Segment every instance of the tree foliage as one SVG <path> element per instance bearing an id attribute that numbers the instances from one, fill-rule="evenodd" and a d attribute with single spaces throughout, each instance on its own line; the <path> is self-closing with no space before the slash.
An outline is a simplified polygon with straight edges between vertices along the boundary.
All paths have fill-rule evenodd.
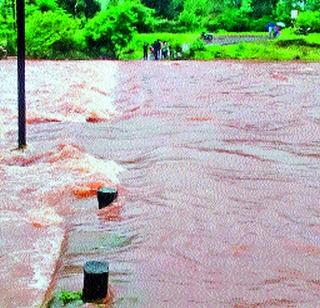
<path id="1" fill-rule="evenodd" d="M 84 41 L 77 37 L 79 26 L 79 22 L 60 10 L 54 11 L 45 11 L 47 12 L 36 11 L 28 17 L 26 25 L 26 51 L 28 56 L 35 58 L 56 59 L 74 56 L 74 52 L 84 49 Z M 42 30 L 46 28 L 46 31 Z"/>
<path id="2" fill-rule="evenodd" d="M 300 13 L 296 22 L 297 27 L 299 27 L 310 28 L 310 32 L 320 32 L 320 12 L 318 11 L 314 12 L 312 11 L 309 11 L 305 12 Z"/>
<path id="3" fill-rule="evenodd" d="M 151 11 L 147 9 L 137 1 L 131 1 L 127 0 L 120 4 L 111 6 L 107 9 L 99 13 L 87 23 L 85 30 L 85 34 L 89 49 L 90 49 L 93 54 L 105 57 L 117 58 L 121 49 L 125 47 L 131 40 L 135 31 L 143 29 L 148 22 L 148 18 L 150 18 Z"/>

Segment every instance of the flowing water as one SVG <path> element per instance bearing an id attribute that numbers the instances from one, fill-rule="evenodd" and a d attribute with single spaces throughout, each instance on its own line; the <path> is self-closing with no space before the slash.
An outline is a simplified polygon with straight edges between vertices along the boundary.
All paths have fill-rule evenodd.
<path id="1" fill-rule="evenodd" d="M 316 306 L 320 300 L 319 258 L 320 254 L 319 166 L 320 152 L 320 65 L 316 63 L 270 63 L 223 61 L 211 62 L 115 62 L 100 61 L 74 62 L 28 62 L 30 107 L 28 136 L 30 147 L 26 153 L 11 152 L 4 149 L 15 142 L 14 121 L 14 62 L 0 62 L 2 84 L 1 93 L 2 137 L 0 162 L 1 238 L 0 275 L 1 307 L 30 307 L 39 304 L 51 278 L 59 251 L 61 255 L 50 289 L 57 287 L 78 290 L 82 287 L 82 264 L 89 259 L 101 259 L 110 261 L 110 285 L 114 307 L 201 307 Z M 107 184 L 119 188 L 119 200 L 109 208 L 98 211 L 94 195 L 97 187 Z M 60 249 L 64 234 L 67 239 Z"/>

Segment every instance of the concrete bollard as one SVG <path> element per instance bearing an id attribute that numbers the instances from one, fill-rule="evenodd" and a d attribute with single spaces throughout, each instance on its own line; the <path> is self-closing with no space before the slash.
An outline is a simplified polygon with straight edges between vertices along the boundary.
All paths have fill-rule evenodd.
<path id="1" fill-rule="evenodd" d="M 103 299 L 107 296 L 108 290 L 109 263 L 102 261 L 87 261 L 84 266 L 84 283 L 82 299 L 85 303 L 95 302 Z"/>
<path id="2" fill-rule="evenodd" d="M 112 188 L 102 187 L 97 192 L 97 196 L 99 205 L 99 209 L 103 208 L 107 206 L 113 202 L 117 197 L 118 193 L 116 189 Z"/>

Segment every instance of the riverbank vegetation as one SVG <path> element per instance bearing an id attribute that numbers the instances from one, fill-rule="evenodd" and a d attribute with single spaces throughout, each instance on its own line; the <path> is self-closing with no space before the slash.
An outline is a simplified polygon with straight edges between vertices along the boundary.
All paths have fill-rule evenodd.
<path id="1" fill-rule="evenodd" d="M 320 2 L 316 0 L 295 1 L 291 0 L 225 0 L 219 1 L 201 0 L 83 0 L 26 0 L 26 57 L 40 59 L 84 59 L 97 58 L 120 59 L 142 59 L 142 46 L 145 41 L 150 44 L 157 39 L 168 41 L 171 46 L 173 56 L 180 59 L 237 58 L 287 60 L 291 59 L 320 60 L 317 50 L 320 41 L 318 35 L 313 33 L 320 32 Z M 249 35 L 266 35 L 266 24 L 277 21 L 284 22 L 290 30 L 284 31 L 278 39 L 253 42 L 243 42 L 220 46 L 216 44 L 207 45 L 199 39 L 200 32 L 211 32 L 214 36 Z M 6 48 L 8 55 L 16 55 L 15 0 L 0 0 L 0 45 Z M 294 35 L 294 29 L 300 27 L 311 28 L 308 36 Z M 290 15 L 292 8 L 299 11 L 298 18 L 293 22 Z"/>
<path id="2" fill-rule="evenodd" d="M 279 61 L 299 60 L 308 61 L 320 61 L 320 33 L 312 33 L 306 36 L 295 34 L 293 30 L 288 29 L 283 31 L 280 37 L 276 39 L 268 39 L 267 34 L 260 32 L 233 33 L 219 32 L 214 35 L 215 38 L 221 38 L 222 41 L 226 41 L 226 44 L 221 45 L 213 43 L 207 44 L 200 40 L 198 33 L 179 34 L 165 33 L 136 34 L 128 46 L 122 52 L 118 57 L 123 60 L 137 60 L 143 58 L 143 53 L 141 49 L 143 42 L 152 42 L 158 38 L 161 40 L 171 42 L 172 59 L 177 59 L 186 60 L 190 59 L 199 60 L 226 59 L 250 59 L 254 60 Z M 251 42 L 241 41 L 241 37 L 245 38 L 254 36 L 258 39 Z M 236 43 L 228 44 L 228 40 Z M 236 42 L 238 36 L 240 42 Z"/>

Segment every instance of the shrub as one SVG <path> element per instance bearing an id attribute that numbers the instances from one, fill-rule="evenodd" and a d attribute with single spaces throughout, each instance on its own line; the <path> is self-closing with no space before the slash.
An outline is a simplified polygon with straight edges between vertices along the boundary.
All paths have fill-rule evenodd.
<path id="1" fill-rule="evenodd" d="M 3 20 L 5 19 L 0 15 L 0 46 L 2 46 L 5 48 L 8 55 L 15 55 L 16 53 L 16 32 L 14 31 L 13 24 L 14 22 L 12 18 L 7 18 L 7 20 Z"/>
<path id="2" fill-rule="evenodd" d="M 265 28 L 268 23 L 272 21 L 272 18 L 269 16 L 265 16 L 258 19 L 254 19 L 250 20 L 249 25 L 249 30 L 251 31 L 255 31 L 259 32 L 262 31 L 266 31 L 266 28 Z"/>
<path id="3" fill-rule="evenodd" d="M 222 13 L 216 16 L 214 16 L 210 18 L 205 26 L 206 26 L 208 30 L 214 32 L 223 29 L 230 32 L 239 32 L 248 30 L 250 26 L 250 21 L 246 14 L 245 14 L 240 10 L 233 8 L 228 8 Z"/>
<path id="4" fill-rule="evenodd" d="M 146 7 L 142 5 L 140 1 L 132 1 L 131 4 L 130 8 L 133 13 L 136 17 L 136 21 L 135 21 L 134 25 L 139 33 L 147 33 L 152 31 L 153 21 L 156 19 L 152 16 L 154 15 L 154 10 Z"/>
<path id="5" fill-rule="evenodd" d="M 35 4 L 40 11 L 42 12 L 53 11 L 57 9 L 58 9 L 58 5 L 57 5 L 55 0 L 36 0 Z"/>
<path id="6" fill-rule="evenodd" d="M 187 53 L 186 57 L 189 58 L 194 58 L 196 52 L 203 51 L 205 50 L 205 44 L 201 39 L 197 39 L 190 45 L 189 50 Z"/>
<path id="7" fill-rule="evenodd" d="M 179 31 L 180 32 L 193 31 L 198 29 L 199 27 L 199 17 L 196 16 L 195 13 L 186 11 L 184 11 L 179 15 L 177 24 Z"/>
<path id="8" fill-rule="evenodd" d="M 118 58 L 122 49 L 126 47 L 131 40 L 134 34 L 138 29 L 143 31 L 144 23 L 149 17 L 150 10 L 144 9 L 139 1 L 124 1 L 123 3 L 116 6 L 111 6 L 106 10 L 99 13 L 92 19 L 87 24 L 85 28 L 86 38 L 89 47 L 92 51 L 92 56 L 100 56 L 110 58 Z"/>
<path id="9" fill-rule="evenodd" d="M 62 290 L 58 296 L 59 298 L 63 303 L 65 305 L 72 302 L 81 300 L 82 298 L 82 292 L 80 291 L 72 291 Z"/>
<path id="10" fill-rule="evenodd" d="M 314 12 L 308 11 L 306 12 L 301 12 L 298 16 L 297 20 L 296 21 L 296 27 L 302 27 L 306 28 L 310 27 L 311 29 L 310 33 L 311 32 L 320 32 L 320 12 Z"/>
<path id="11" fill-rule="evenodd" d="M 54 12 L 50 11 L 42 13 L 38 11 L 34 12 L 31 16 L 28 16 L 26 24 L 26 53 L 28 57 L 50 59 L 60 59 L 72 57 L 81 57 L 81 52 L 85 47 L 85 43 L 84 39 L 79 32 L 79 22 L 66 14 L 61 9 Z"/>

